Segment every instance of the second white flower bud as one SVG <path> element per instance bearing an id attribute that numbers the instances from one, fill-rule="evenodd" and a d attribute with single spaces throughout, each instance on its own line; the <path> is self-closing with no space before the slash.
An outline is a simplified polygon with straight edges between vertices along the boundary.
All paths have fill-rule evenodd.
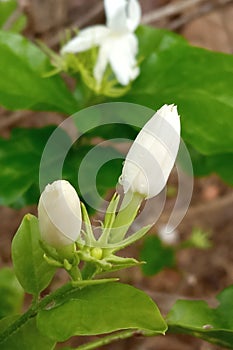
<path id="1" fill-rule="evenodd" d="M 129 191 L 140 194 L 146 199 L 156 196 L 165 187 L 169 175 L 174 165 L 178 151 L 180 142 L 180 119 L 177 111 L 177 107 L 173 105 L 163 105 L 145 125 L 140 132 L 132 145 L 127 155 L 124 165 L 120 182 L 123 186 L 125 194 Z"/>

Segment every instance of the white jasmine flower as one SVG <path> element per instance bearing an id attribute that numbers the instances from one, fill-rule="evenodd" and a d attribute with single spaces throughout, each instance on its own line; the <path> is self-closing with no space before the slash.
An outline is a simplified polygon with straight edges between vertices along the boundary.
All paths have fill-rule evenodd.
<path id="1" fill-rule="evenodd" d="M 61 54 L 70 53 L 76 53 L 85 51 L 95 46 L 99 46 L 99 51 L 97 60 L 93 74 L 98 84 L 100 84 L 108 63 L 109 63 L 118 81 L 122 85 L 127 85 L 139 75 L 139 69 L 137 66 L 136 56 L 138 52 L 138 40 L 134 32 L 140 22 L 141 14 L 140 6 L 137 0 L 104 0 L 105 9 L 107 22 L 106 26 L 102 25 L 96 25 L 80 31 L 77 37 L 68 42 L 61 50 Z"/>
<path id="2" fill-rule="evenodd" d="M 132 145 L 127 155 L 123 168 L 120 182 L 123 186 L 125 193 L 129 191 L 143 195 L 145 199 L 151 198 L 159 194 L 166 184 L 169 175 L 174 165 L 176 157 L 178 152 L 180 140 L 180 119 L 177 111 L 177 107 L 173 105 L 163 105 L 145 125 L 140 132 Z"/>
<path id="3" fill-rule="evenodd" d="M 161 225 L 158 229 L 157 233 L 162 242 L 163 242 L 168 245 L 174 245 L 178 243 L 179 239 L 179 232 L 171 226 L 169 225 Z"/>
<path id="4" fill-rule="evenodd" d="M 38 213 L 39 225 L 42 239 L 50 245 L 56 248 L 74 243 L 77 239 L 80 233 L 82 221 L 80 202 L 79 198 L 75 190 L 69 182 L 64 180 L 59 180 L 47 185 L 40 198 L 38 206 Z"/>

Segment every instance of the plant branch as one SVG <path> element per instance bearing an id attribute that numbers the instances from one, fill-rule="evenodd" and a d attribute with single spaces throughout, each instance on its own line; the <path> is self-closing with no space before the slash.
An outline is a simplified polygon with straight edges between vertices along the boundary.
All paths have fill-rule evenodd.
<path id="1" fill-rule="evenodd" d="M 165 6 L 160 9 L 155 9 L 157 10 L 146 14 L 142 17 L 142 23 L 145 24 L 149 24 L 156 21 L 160 20 L 169 16 L 175 15 L 179 13 L 181 11 L 187 9 L 192 6 L 196 5 L 204 1 L 205 0 L 183 0 L 178 2 L 170 4 Z"/>
<path id="2" fill-rule="evenodd" d="M 0 334 L 0 344 L 4 341 L 12 334 L 15 332 L 22 326 L 31 318 L 36 316 L 39 311 L 40 310 L 44 308 L 51 303 L 57 301 L 55 300 L 69 293 L 74 290 L 75 287 L 70 282 L 58 289 L 52 293 L 46 296 L 40 301 L 35 305 L 33 303 L 32 305 L 27 311 L 27 312 L 22 315 L 14 322 Z"/>
<path id="3" fill-rule="evenodd" d="M 133 335 L 138 335 L 142 333 L 140 331 L 132 330 L 127 330 L 125 331 L 119 332 L 115 334 L 109 335 L 92 342 L 82 345 L 75 349 L 73 350 L 90 350 L 97 349 L 102 346 L 109 344 L 116 341 L 129 338 L 135 336 Z"/>
<path id="4" fill-rule="evenodd" d="M 7 30 L 11 29 L 12 26 L 23 13 L 21 8 L 19 7 L 18 6 L 15 10 L 10 16 L 4 24 L 2 28 L 3 30 Z"/>
<path id="5" fill-rule="evenodd" d="M 4 129 L 5 128 L 10 127 L 14 125 L 21 120 L 29 116 L 33 112 L 29 111 L 16 111 L 18 112 L 13 112 L 12 114 L 5 117 L 4 118 L 0 123 L 0 130 Z"/>
<path id="6" fill-rule="evenodd" d="M 216 3 L 206 3 L 200 6 L 197 10 L 192 12 L 192 13 L 185 16 L 181 16 L 180 18 L 176 19 L 175 19 L 168 24 L 167 28 L 172 30 L 176 30 L 195 19 L 205 15 L 217 9 L 217 8 L 225 6 L 230 4 L 231 2 L 232 4 L 232 0 L 220 0 Z"/>
<path id="7" fill-rule="evenodd" d="M 167 28 L 172 29 L 176 29 L 180 27 L 186 23 L 196 18 L 214 10 L 215 9 L 221 6 L 225 6 L 233 2 L 230 0 L 217 0 L 210 3 L 205 0 L 182 0 L 162 7 L 161 8 L 146 14 L 142 18 L 142 24 L 150 24 L 168 17 L 177 15 L 181 12 L 187 10 L 192 7 L 195 8 L 195 5 L 201 5 L 196 10 L 191 13 L 189 12 L 187 15 L 181 16 L 181 18 L 176 19 L 167 24 Z"/>
<path id="8" fill-rule="evenodd" d="M 86 15 L 83 16 L 76 21 L 69 25 L 68 29 L 75 28 L 81 28 L 86 26 L 87 25 L 100 14 L 103 12 L 104 8 L 102 2 L 100 3 L 98 2 L 97 4 L 93 6 L 91 10 L 87 11 Z M 53 47 L 59 44 L 60 40 L 64 35 L 64 29 L 63 29 L 57 33 L 53 33 L 53 35 L 49 38 L 48 42 L 48 46 Z"/>

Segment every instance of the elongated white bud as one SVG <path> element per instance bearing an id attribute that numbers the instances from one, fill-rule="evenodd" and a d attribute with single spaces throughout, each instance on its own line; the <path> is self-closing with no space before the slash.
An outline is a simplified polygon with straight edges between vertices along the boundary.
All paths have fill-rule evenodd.
<path id="1" fill-rule="evenodd" d="M 47 185 L 45 189 L 42 193 L 39 201 L 38 210 L 39 225 L 42 239 L 50 245 L 56 248 L 72 244 L 76 241 L 80 233 L 82 221 L 80 202 L 79 198 L 75 190 L 69 182 L 64 180 L 59 180 Z"/>
<path id="2" fill-rule="evenodd" d="M 156 196 L 165 186 L 171 171 L 174 165 L 176 157 L 178 152 L 180 140 L 180 119 L 177 111 L 177 107 L 173 105 L 163 105 L 145 125 L 140 132 L 132 145 L 127 155 L 124 165 L 120 182 L 123 186 L 125 193 L 129 191 L 140 193 L 147 199 Z"/>

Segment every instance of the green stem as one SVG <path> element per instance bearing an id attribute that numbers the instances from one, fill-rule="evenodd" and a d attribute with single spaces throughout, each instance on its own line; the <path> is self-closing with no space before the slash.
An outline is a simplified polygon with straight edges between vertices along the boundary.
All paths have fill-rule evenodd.
<path id="1" fill-rule="evenodd" d="M 33 317 L 34 313 L 35 312 L 33 307 L 30 307 L 27 311 L 26 313 L 25 313 L 19 318 L 14 322 L 0 334 L 0 344 L 8 338 L 11 334 L 15 332 L 32 317 Z"/>
<path id="2" fill-rule="evenodd" d="M 99 339 L 95 341 L 82 345 L 75 349 L 73 350 L 90 350 L 97 349 L 102 346 L 112 343 L 112 342 L 120 340 L 129 338 L 135 335 L 140 334 L 140 332 L 135 330 L 127 330 L 115 334 L 109 335 L 105 337 Z"/>
<path id="3" fill-rule="evenodd" d="M 33 303 L 32 305 L 27 311 L 27 312 L 22 315 L 6 329 L 0 334 L 0 344 L 4 341 L 9 337 L 28 321 L 31 318 L 36 316 L 39 311 L 44 308 L 49 304 L 56 301 L 56 299 L 60 298 L 66 294 L 67 294 L 76 288 L 70 283 L 67 284 L 58 289 L 54 292 L 50 294 L 45 297 L 35 305 Z"/>
<path id="4" fill-rule="evenodd" d="M 123 240 L 128 230 L 135 218 L 137 214 L 142 202 L 144 198 L 141 194 L 137 193 L 127 192 L 123 200 L 119 211 L 112 226 L 112 230 L 113 230 L 111 238 L 111 243 L 115 243 L 119 242 Z"/>
<path id="5" fill-rule="evenodd" d="M 77 267 L 79 266 L 73 266 L 68 272 L 71 277 L 73 281 L 78 281 L 82 280 L 82 275 L 79 268 Z"/>

